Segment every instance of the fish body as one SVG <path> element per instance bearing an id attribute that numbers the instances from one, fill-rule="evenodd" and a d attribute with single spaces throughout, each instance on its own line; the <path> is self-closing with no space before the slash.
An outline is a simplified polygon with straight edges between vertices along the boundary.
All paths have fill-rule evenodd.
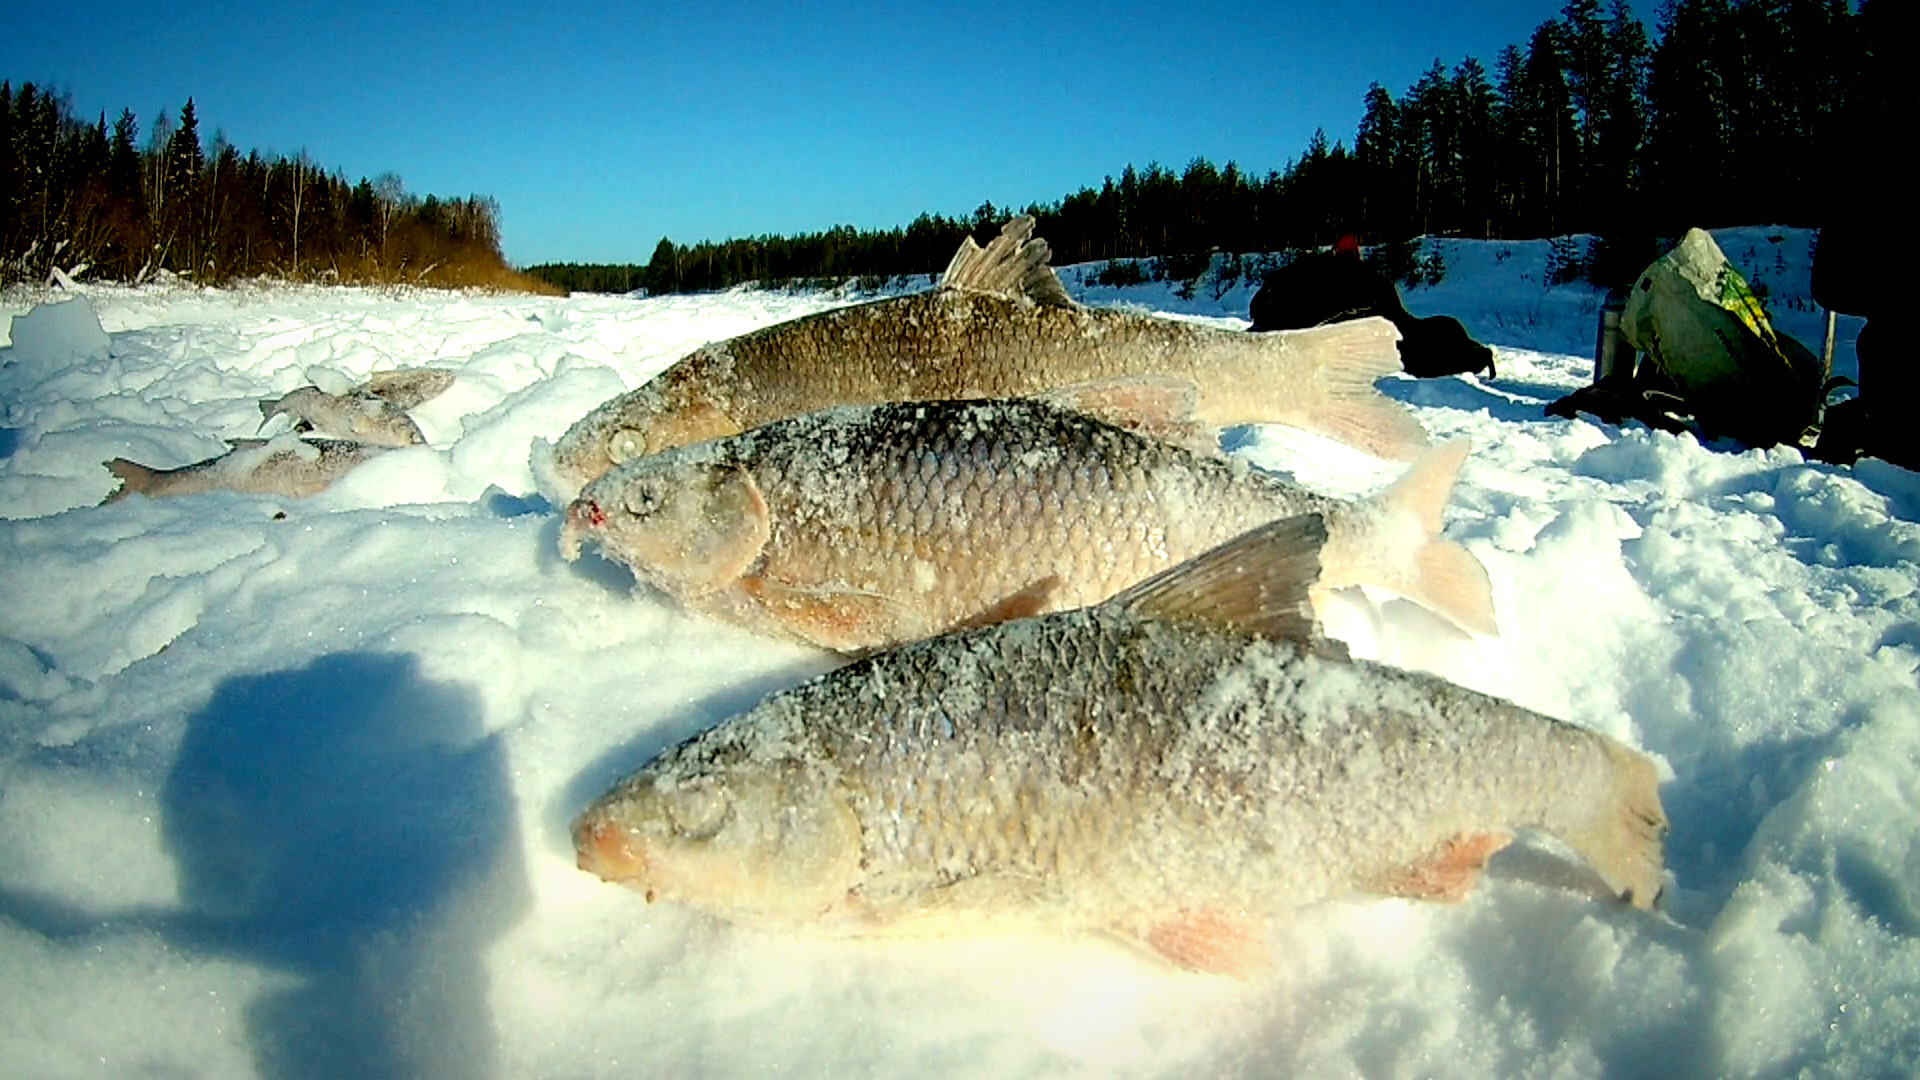
<path id="1" fill-rule="evenodd" d="M 640 458 L 593 481 L 569 509 L 561 547 L 571 557 L 588 538 L 690 609 L 841 652 L 861 652 L 961 627 L 1092 604 L 1265 522 L 1308 512 L 1324 514 L 1331 537 L 1322 556 L 1322 590 L 1366 583 L 1410 597 L 1480 633 L 1497 633 L 1487 574 L 1470 553 L 1435 534 L 1467 446 L 1463 441 L 1433 450 L 1381 496 L 1355 503 L 1321 496 L 1235 461 L 1169 444 L 1042 401 L 927 401 L 832 409 Z"/>
<path id="2" fill-rule="evenodd" d="M 1294 907 L 1353 892 L 1458 900 L 1516 828 L 1544 829 L 1586 860 L 1616 895 L 1648 908 L 1662 885 L 1661 838 L 1667 827 L 1652 763 L 1615 740 L 1426 675 L 1353 660 L 1319 635 L 1304 597 L 1323 531 L 1311 516 L 1269 524 L 1097 607 L 1022 619 L 932 639 L 860 660 L 786 692 L 669 750 L 593 802 L 573 826 L 580 866 L 606 879 L 747 924 L 848 934 L 938 932 L 1011 927 L 1110 930 L 1189 968 L 1246 975 L 1267 964 L 1267 928 Z"/>
<path id="3" fill-rule="evenodd" d="M 1400 370 L 1396 331 L 1383 319 L 1367 319 L 1324 328 L 1256 335 L 1119 310 L 1090 309 L 1071 302 L 1046 263 L 1045 242 L 1031 239 L 1032 219 L 1022 217 L 985 249 L 964 245 L 938 288 L 795 319 L 696 350 L 646 384 L 595 409 L 571 428 L 554 447 L 553 480 L 567 498 L 608 469 L 641 456 L 833 406 L 933 399 L 1049 396 L 1080 409 L 1156 428 L 1192 425 L 1208 432 L 1239 423 L 1277 422 L 1310 428 L 1383 456 L 1408 457 L 1424 443 L 1424 434 L 1409 412 L 1374 389 L 1375 379 Z"/>
<path id="4" fill-rule="evenodd" d="M 260 405 L 264 422 L 280 415 L 293 417 L 297 430 L 313 430 L 341 439 L 371 446 L 394 447 L 424 444 L 425 438 L 404 408 L 385 397 L 359 388 L 337 396 L 310 386 L 296 389 L 277 399 L 262 399 Z"/>
<path id="5" fill-rule="evenodd" d="M 182 495 L 221 490 L 296 498 L 317 494 L 343 475 L 386 448 L 342 440 L 302 439 L 288 435 L 269 440 L 233 440 L 234 449 L 220 456 L 173 469 L 156 469 L 118 457 L 105 465 L 123 484 L 103 501 L 111 503 L 136 493 L 154 497 Z"/>
<path id="6" fill-rule="evenodd" d="M 409 410 L 443 393 L 456 380 L 453 371 L 437 368 L 411 368 L 407 369 L 384 369 L 370 373 L 367 381 L 352 392 L 380 397 L 399 409 Z"/>

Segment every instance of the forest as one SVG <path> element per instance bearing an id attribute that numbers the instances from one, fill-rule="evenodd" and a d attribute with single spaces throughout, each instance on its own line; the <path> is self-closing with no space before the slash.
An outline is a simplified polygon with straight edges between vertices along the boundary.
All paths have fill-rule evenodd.
<path id="1" fill-rule="evenodd" d="M 501 252 L 498 207 L 490 197 L 414 197 L 392 173 L 350 184 L 338 171 L 328 172 L 304 152 L 291 157 L 242 151 L 219 136 L 204 145 L 193 100 L 187 100 L 175 121 L 163 112 L 142 144 L 138 120 L 126 109 L 110 126 L 104 113 L 91 123 L 72 115 L 67 99 L 28 81 L 15 88 L 10 80 L 0 86 L 0 283 L 46 280 L 53 271 L 135 283 L 170 274 L 211 285 L 259 275 L 288 280 L 555 289 L 510 269 Z"/>
<path id="2" fill-rule="evenodd" d="M 1051 202 L 1014 209 L 983 204 L 969 217 L 924 214 L 903 228 L 863 231 L 843 226 L 817 233 L 680 244 L 663 237 L 645 265 L 536 265 L 527 271 L 571 290 L 676 292 L 714 289 L 745 281 L 837 280 L 939 272 L 964 235 L 986 236 L 1010 212 L 1034 213 L 1058 264 L 1147 257 L 1196 269 L 1210 252 L 1265 253 L 1325 245 L 1347 232 L 1394 254 L 1398 274 L 1418 272 L 1406 241 L 1424 235 L 1519 239 L 1587 233 L 1602 239 L 1570 260 L 1599 282 L 1634 273 L 1657 252 L 1656 238 L 1677 236 L 1688 227 L 1760 222 L 1817 225 L 1856 143 L 1885 134 L 1878 119 L 1890 115 L 1893 6 L 1907 0 L 1741 0 L 1665 0 L 1652 35 L 1625 0 L 1568 0 L 1560 13 L 1487 64 L 1470 56 L 1449 67 L 1438 60 L 1398 97 L 1376 82 L 1365 93 L 1363 115 L 1350 144 L 1318 132 L 1284 168 L 1258 175 L 1196 157 L 1178 171 L 1153 162 Z"/>
<path id="3" fill-rule="evenodd" d="M 1058 264 L 1153 257 L 1156 272 L 1187 280 L 1216 253 L 1269 253 L 1321 246 L 1348 232 L 1387 254 L 1397 277 L 1423 272 L 1410 241 L 1419 236 L 1532 238 L 1587 233 L 1601 239 L 1565 261 L 1603 284 L 1635 271 L 1685 227 L 1744 223 L 1819 224 L 1859 147 L 1891 130 L 1894 54 L 1907 39 L 1895 31 L 1896 0 L 1664 0 L 1652 33 L 1624 0 L 1567 0 L 1562 10 L 1487 64 L 1470 55 L 1449 67 L 1439 59 L 1399 96 L 1373 83 L 1350 143 L 1318 131 L 1284 167 L 1257 174 L 1197 157 L 1178 170 L 1150 161 L 1055 200 L 1019 208 L 982 204 L 969 215 L 923 214 L 903 227 L 679 243 L 662 237 L 645 264 L 541 264 L 516 274 L 501 255 L 498 207 L 490 197 L 415 198 L 392 173 L 351 183 L 308 158 L 244 153 L 220 137 L 203 144 L 192 101 L 142 135 L 131 111 L 87 122 L 45 87 L 0 85 L 0 281 L 45 279 L 52 270 L 84 266 L 92 277 L 139 282 L 165 272 L 211 283 L 259 275 L 301 280 L 507 286 L 605 292 L 692 292 L 744 283 L 837 282 L 940 271 L 964 235 L 986 236 L 1010 213 L 1034 213 Z M 1113 274 L 1141 273 L 1132 263 L 1109 263 Z"/>

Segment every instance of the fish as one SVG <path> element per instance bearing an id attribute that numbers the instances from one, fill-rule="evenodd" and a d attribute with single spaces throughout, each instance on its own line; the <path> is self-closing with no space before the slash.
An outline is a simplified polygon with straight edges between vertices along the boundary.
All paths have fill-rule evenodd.
<path id="1" fill-rule="evenodd" d="M 694 350 L 641 387 L 603 403 L 570 427 L 555 444 L 536 447 L 536 471 L 560 503 L 615 466 L 650 454 L 833 406 L 931 399 L 1053 396 L 1064 404 L 1157 431 L 1211 434 L 1230 425 L 1273 422 L 1306 427 L 1384 457 L 1408 459 L 1425 445 L 1425 432 L 1409 411 L 1377 390 L 1374 380 L 1400 371 L 1396 330 L 1382 318 L 1258 335 L 1121 310 L 1086 308 L 1072 301 L 1047 262 L 1051 252 L 1027 215 L 1010 221 L 986 248 L 965 240 L 936 288 L 794 319 Z"/>
<path id="2" fill-rule="evenodd" d="M 442 393 L 453 382 L 454 374 L 443 369 L 423 368 L 376 371 L 368 381 L 341 394 L 331 394 L 312 386 L 300 387 L 276 399 L 263 399 L 259 402 L 264 424 L 282 414 L 292 417 L 297 432 L 314 431 L 370 445 L 394 447 L 425 444 L 425 438 L 407 411 Z"/>
<path id="3" fill-rule="evenodd" d="M 175 496 L 222 490 L 296 498 L 318 494 L 345 473 L 387 449 L 346 440 L 305 439 L 286 434 L 269 440 L 230 440 L 231 449 L 227 454 L 172 469 L 157 469 L 118 457 L 104 465 L 122 484 L 103 501 L 103 506 L 137 493 L 151 497 Z"/>
<path id="4" fill-rule="evenodd" d="M 409 369 L 385 369 L 370 373 L 368 380 L 350 393 L 363 393 L 380 397 L 401 410 L 409 410 L 438 396 L 451 386 L 456 377 L 452 371 L 438 368 L 413 368 Z"/>
<path id="5" fill-rule="evenodd" d="M 999 932 L 1110 933 L 1180 968 L 1249 978 L 1271 969 L 1272 929 L 1307 904 L 1369 894 L 1453 902 L 1469 896 L 1489 858 L 1524 828 L 1556 837 L 1618 900 L 1650 910 L 1664 883 L 1662 844 L 1668 825 L 1653 761 L 1615 739 L 1428 675 L 1353 659 L 1318 630 L 1307 595 L 1328 530 L 1317 514 L 1263 525 L 1099 605 L 948 634 L 871 655 L 779 693 L 663 752 L 590 803 L 571 826 L 578 867 L 611 883 L 760 931 L 854 936 Z"/>
<path id="6" fill-rule="evenodd" d="M 639 458 L 594 480 L 568 508 L 560 539 L 562 556 L 576 560 L 587 540 L 690 610 L 839 652 L 859 653 L 961 627 L 1089 605 L 1265 522 L 1306 512 L 1323 513 L 1330 533 L 1316 599 L 1349 585 L 1372 585 L 1407 597 L 1480 634 L 1498 633 L 1487 572 L 1470 552 L 1438 536 L 1444 507 L 1469 447 L 1462 439 L 1431 450 L 1385 492 L 1357 503 L 1321 496 L 1236 460 L 1191 451 L 1042 400 L 920 402 L 835 408 Z"/>

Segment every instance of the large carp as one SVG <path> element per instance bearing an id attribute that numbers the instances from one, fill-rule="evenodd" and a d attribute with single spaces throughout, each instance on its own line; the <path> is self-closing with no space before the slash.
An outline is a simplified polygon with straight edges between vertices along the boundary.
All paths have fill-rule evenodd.
<path id="1" fill-rule="evenodd" d="M 1267 963 L 1269 925 L 1295 906 L 1354 892 L 1458 900 L 1516 828 L 1538 828 L 1566 843 L 1621 899 L 1650 908 L 1662 886 L 1662 838 L 1667 826 L 1652 762 L 1613 739 L 1422 674 L 1353 660 L 1319 634 L 1306 598 L 1325 531 L 1316 516 L 1271 523 L 1095 607 L 1002 623 L 879 653 L 780 694 L 660 755 L 593 803 L 573 825 L 579 866 L 608 880 L 747 924 L 844 933 L 935 932 L 1010 927 L 1111 930 L 1192 969 L 1249 975 Z"/>
<path id="2" fill-rule="evenodd" d="M 692 610 L 845 653 L 865 651 L 967 626 L 1092 604 L 1268 521 L 1314 511 L 1325 515 L 1330 538 L 1322 556 L 1321 590 L 1364 584 L 1403 595 L 1478 633 L 1497 633 L 1487 573 L 1469 552 L 1435 534 L 1468 446 L 1463 440 L 1432 450 L 1386 491 L 1357 503 L 1319 495 L 1237 461 L 1194 452 L 1047 403 L 950 401 L 840 407 L 644 457 L 595 479 L 569 508 L 560 543 L 570 559 L 587 539 Z"/>
<path id="3" fill-rule="evenodd" d="M 1305 330 L 1252 334 L 1128 311 L 1086 308 L 1071 301 L 1049 265 L 1045 241 L 1031 238 L 1032 218 L 1016 218 L 984 249 L 967 239 L 935 289 L 803 317 L 699 348 L 644 385 L 604 403 L 572 426 L 552 448 L 536 447 L 536 466 L 551 494 L 569 499 L 598 475 L 641 456 L 833 406 L 910 400 L 1049 396 L 1076 408 L 1155 430 L 1212 432 L 1230 425 L 1271 422 L 1308 428 L 1385 457 L 1410 458 L 1425 442 L 1424 432 L 1409 412 L 1373 387 L 1376 378 L 1402 370 L 1392 325 L 1376 318 Z"/>

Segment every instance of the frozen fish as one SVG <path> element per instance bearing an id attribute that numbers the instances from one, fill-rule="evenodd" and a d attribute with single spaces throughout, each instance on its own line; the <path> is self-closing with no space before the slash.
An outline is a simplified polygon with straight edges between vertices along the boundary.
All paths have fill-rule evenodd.
<path id="1" fill-rule="evenodd" d="M 1423 674 L 1352 660 L 1319 633 L 1306 597 L 1325 532 L 1317 515 L 1268 524 L 1100 605 L 954 633 L 870 656 L 787 691 L 661 754 L 590 805 L 572 828 L 579 866 L 607 880 L 745 924 L 846 934 L 935 933 L 1008 928 L 1111 931 L 1190 969 L 1250 976 L 1268 965 L 1269 927 L 1297 906 L 1357 892 L 1456 901 L 1517 829 L 1539 829 L 1565 843 L 1622 900 L 1650 908 L 1662 886 L 1663 814 L 1654 764 L 1616 740 Z"/>
<path id="2" fill-rule="evenodd" d="M 310 386 L 296 389 L 277 399 L 264 399 L 259 402 L 264 422 L 284 414 L 293 418 L 296 430 L 314 431 L 367 445 L 390 447 L 422 444 L 426 440 L 405 410 L 380 397 L 356 392 L 340 395 L 329 394 Z"/>
<path id="3" fill-rule="evenodd" d="M 1084 308 L 1070 300 L 1048 264 L 1046 244 L 1031 237 L 1033 220 L 1022 216 L 984 249 L 966 240 L 936 289 L 803 317 L 698 349 L 638 389 L 602 404 L 571 427 L 551 450 L 551 495 L 569 497 L 610 468 L 648 454 L 833 406 L 931 399 L 1051 396 L 1074 407 L 1155 430 L 1211 432 L 1234 424 L 1273 422 L 1309 428 L 1382 456 L 1409 459 L 1425 442 L 1423 429 L 1407 410 L 1374 388 L 1375 379 L 1401 370 L 1392 324 L 1376 318 L 1305 330 L 1250 334 L 1127 311 Z"/>
<path id="4" fill-rule="evenodd" d="M 270 440 L 230 440 L 233 449 L 224 455 L 172 469 L 157 469 L 117 457 L 105 465 L 123 484 L 103 501 L 109 504 L 136 493 L 154 497 L 191 494 L 220 490 L 298 498 L 317 494 L 347 472 L 386 449 L 345 440 L 304 439 L 285 434 Z"/>
<path id="5" fill-rule="evenodd" d="M 560 543 L 570 558 L 587 539 L 692 610 L 838 651 L 860 652 L 971 625 L 1092 604 L 1267 521 L 1308 512 L 1323 513 L 1331 537 L 1322 556 L 1321 592 L 1359 583 L 1411 598 L 1476 633 L 1497 633 L 1488 575 L 1470 552 L 1438 536 L 1442 512 L 1467 451 L 1464 440 L 1431 450 L 1388 490 L 1356 504 L 1316 494 L 1240 462 L 1162 442 L 1043 401 L 928 401 L 832 409 L 641 458 L 595 479 L 569 508 Z"/>

